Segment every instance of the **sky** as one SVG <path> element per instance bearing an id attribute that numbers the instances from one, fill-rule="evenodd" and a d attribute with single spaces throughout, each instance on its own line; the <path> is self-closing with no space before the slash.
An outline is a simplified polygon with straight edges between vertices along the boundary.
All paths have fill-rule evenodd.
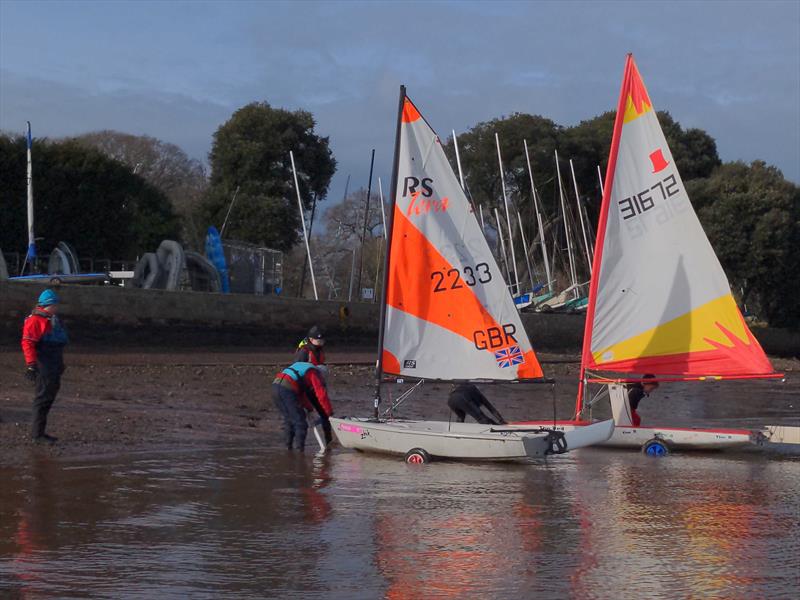
<path id="1" fill-rule="evenodd" d="M 103 129 L 150 135 L 178 145 L 191 156 L 206 163 L 214 131 L 241 105 L 264 100 L 277 107 L 309 110 L 316 116 L 318 133 L 329 137 L 339 168 L 328 193 L 332 202 L 341 199 L 347 175 L 352 175 L 351 188 L 367 185 L 370 150 L 376 148 L 376 176 L 390 177 L 398 91 L 401 84 L 442 138 L 490 119 L 516 112 L 539 113 L 567 127 L 616 107 L 626 52 L 633 52 L 655 108 L 668 111 L 685 127 L 701 127 L 716 139 L 722 160 L 763 160 L 780 168 L 787 178 L 800 183 L 800 1 L 785 2 L 323 2 L 44 2 L 0 0 L 0 130 L 22 132 L 26 120 L 32 121 L 34 137 L 56 137 Z"/>

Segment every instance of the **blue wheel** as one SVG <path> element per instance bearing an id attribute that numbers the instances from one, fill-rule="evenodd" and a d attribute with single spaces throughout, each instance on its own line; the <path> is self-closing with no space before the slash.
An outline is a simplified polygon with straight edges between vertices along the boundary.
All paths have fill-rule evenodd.
<path id="1" fill-rule="evenodd" d="M 670 452 L 668 445 L 664 440 L 658 439 L 652 439 L 645 443 L 642 448 L 642 452 L 649 456 L 658 457 L 662 457 L 667 456 Z"/>

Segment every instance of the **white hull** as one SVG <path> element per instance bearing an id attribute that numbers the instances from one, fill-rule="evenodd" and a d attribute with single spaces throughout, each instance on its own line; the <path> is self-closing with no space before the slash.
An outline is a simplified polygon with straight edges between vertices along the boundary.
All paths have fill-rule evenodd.
<path id="1" fill-rule="evenodd" d="M 549 446 L 546 440 L 547 432 L 531 431 L 531 427 L 492 425 L 485 425 L 474 423 L 452 423 L 441 421 L 425 421 L 407 420 L 377 421 L 361 418 L 332 418 L 331 423 L 336 436 L 342 446 L 365 451 L 404 455 L 410 450 L 418 448 L 424 450 L 433 457 L 470 460 L 512 460 L 545 456 Z M 610 438 L 614 427 L 613 421 L 609 420 L 567 432 L 566 437 L 568 450 L 599 443 Z"/>
<path id="2" fill-rule="evenodd" d="M 643 427 L 638 427 L 617 425 L 609 438 L 596 445 L 608 447 L 641 449 L 645 443 L 655 438 L 663 439 L 671 448 L 681 450 L 719 450 L 731 448 L 749 446 L 754 442 L 755 431 L 746 430 L 703 428 Z M 554 429 L 566 432 L 584 428 L 590 425 L 585 422 L 559 421 Z M 548 426 L 548 421 L 535 421 L 513 424 L 521 426 Z M 549 421 L 549 427 L 553 428 L 553 422 Z"/>

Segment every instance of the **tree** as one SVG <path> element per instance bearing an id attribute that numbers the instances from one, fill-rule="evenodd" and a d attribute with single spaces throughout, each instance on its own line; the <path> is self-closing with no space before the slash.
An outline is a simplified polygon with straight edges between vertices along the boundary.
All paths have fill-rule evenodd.
<path id="1" fill-rule="evenodd" d="M 615 113 L 610 111 L 571 127 L 563 127 L 542 116 L 518 113 L 478 124 L 459 136 L 459 150 L 469 196 L 482 207 L 488 228 L 495 229 L 491 210 L 496 207 L 503 212 L 501 183 L 494 132 L 499 134 L 507 192 L 511 209 L 520 211 L 526 238 L 533 254 L 539 234 L 533 212 L 530 181 L 523 140 L 527 140 L 533 174 L 544 217 L 546 236 L 560 248 L 566 248 L 554 152 L 558 150 L 562 177 L 571 227 L 577 228 L 575 193 L 569 163 L 572 158 L 581 204 L 586 207 L 590 230 L 595 230 L 602 197 L 597 171 L 599 165 L 604 178 L 612 139 Z M 698 129 L 684 130 L 667 112 L 659 112 L 658 117 L 684 181 L 699 177 L 707 177 L 720 162 L 713 137 Z M 455 170 L 455 154 L 452 140 L 447 140 L 445 150 Z"/>
<path id="2" fill-rule="evenodd" d="M 749 165 L 741 162 L 727 163 L 716 169 L 709 177 L 688 182 L 687 189 L 705 230 L 736 293 L 747 306 L 774 326 L 796 326 L 800 324 L 800 196 L 800 187 L 786 180 L 778 169 L 758 160 Z"/>
<path id="3" fill-rule="evenodd" d="M 175 212 L 181 221 L 182 237 L 184 241 L 196 246 L 200 244 L 206 232 L 195 224 L 193 216 L 207 187 L 207 179 L 202 164 L 197 160 L 189 158 L 183 150 L 176 145 L 162 141 L 150 136 L 140 136 L 109 130 L 85 133 L 73 139 L 81 145 L 99 150 L 108 156 L 126 165 L 135 173 L 163 192 L 169 199 Z"/>
<path id="4" fill-rule="evenodd" d="M 284 251 L 288 251 L 300 238 L 300 225 L 289 152 L 293 151 L 297 168 L 301 197 L 305 209 L 310 209 L 314 202 L 324 199 L 336 166 L 327 138 L 314 134 L 314 117 L 308 112 L 299 110 L 294 112 L 273 108 L 266 102 L 250 104 L 238 110 L 215 132 L 210 158 L 212 172 L 210 186 L 199 212 L 204 223 L 221 226 L 237 189 L 238 193 L 226 227 L 226 236 Z"/>
<path id="5" fill-rule="evenodd" d="M 37 243 L 46 253 L 60 241 L 71 242 L 83 254 L 115 259 L 132 259 L 143 252 L 152 250 L 165 238 L 176 237 L 178 222 L 165 195 L 121 163 L 73 141 L 53 142 L 36 138 L 33 148 L 33 169 L 36 234 L 44 239 Z M 7 251 L 27 248 L 26 173 L 26 138 L 0 135 L 0 221 L 0 247 Z"/>

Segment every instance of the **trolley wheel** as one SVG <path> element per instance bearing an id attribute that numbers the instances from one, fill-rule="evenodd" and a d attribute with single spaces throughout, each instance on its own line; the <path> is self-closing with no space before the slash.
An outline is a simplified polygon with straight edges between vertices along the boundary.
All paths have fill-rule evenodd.
<path id="1" fill-rule="evenodd" d="M 658 438 L 654 438 L 646 442 L 642 447 L 642 452 L 648 456 L 659 457 L 663 457 L 670 454 L 670 450 L 666 441 Z"/>
<path id="2" fill-rule="evenodd" d="M 415 448 L 410 450 L 405 454 L 404 461 L 408 464 L 423 464 L 427 463 L 431 461 L 431 457 L 428 452 L 423 449 L 419 448 Z"/>

